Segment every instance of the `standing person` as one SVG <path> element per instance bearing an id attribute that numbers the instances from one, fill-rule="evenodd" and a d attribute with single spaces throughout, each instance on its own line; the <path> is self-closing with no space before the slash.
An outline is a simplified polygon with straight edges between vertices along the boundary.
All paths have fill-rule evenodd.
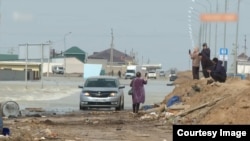
<path id="1" fill-rule="evenodd" d="M 114 71 L 112 69 L 111 73 L 112 77 L 114 75 Z"/>
<path id="2" fill-rule="evenodd" d="M 207 71 L 208 68 L 212 66 L 213 66 L 213 64 L 210 58 L 210 48 L 208 48 L 207 43 L 203 43 L 202 48 L 203 46 L 201 53 L 201 64 L 203 76 L 206 78 L 210 77 L 209 73 Z"/>
<path id="3" fill-rule="evenodd" d="M 119 69 L 118 74 L 119 78 L 121 78 L 121 71 Z"/>
<path id="4" fill-rule="evenodd" d="M 199 52 L 199 48 L 197 47 L 196 46 L 191 54 L 191 52 L 189 49 L 189 54 L 192 60 L 192 71 L 193 79 L 199 79 L 199 71 L 200 61 Z"/>
<path id="5" fill-rule="evenodd" d="M 145 78 L 141 78 L 141 72 L 137 72 L 136 75 L 136 77 L 131 81 L 130 85 L 132 88 L 133 93 L 132 96 L 133 109 L 133 113 L 138 113 L 140 105 L 140 103 L 144 103 L 145 101 L 145 92 L 144 85 L 147 84 L 147 75 Z"/>
<path id="6" fill-rule="evenodd" d="M 209 60 L 210 58 L 210 48 L 208 48 L 207 43 L 203 43 L 202 47 L 203 46 L 202 52 L 201 50 L 201 53 L 207 57 Z"/>
<path id="7" fill-rule="evenodd" d="M 201 59 L 201 63 L 202 73 L 205 78 L 208 78 L 209 76 L 209 74 L 206 69 L 207 69 L 207 65 L 208 67 L 209 65 L 207 60 L 210 60 L 210 48 L 208 48 L 207 43 L 203 43 L 202 46 L 201 55 L 199 56 L 203 57 Z"/>
<path id="8" fill-rule="evenodd" d="M 222 66 L 222 61 L 219 61 L 218 58 L 214 57 L 216 58 L 213 58 L 213 63 L 215 64 L 213 68 L 211 69 L 206 70 L 208 71 L 215 82 L 220 81 L 218 82 L 222 82 L 222 83 L 226 81 L 227 76 L 225 68 Z"/>
<path id="9" fill-rule="evenodd" d="M 214 66 L 214 63 L 211 61 L 213 60 L 211 60 L 203 53 L 199 53 L 199 55 L 201 59 L 202 72 L 204 77 L 207 78 L 211 77 L 210 76 L 210 75 L 207 70 Z"/>

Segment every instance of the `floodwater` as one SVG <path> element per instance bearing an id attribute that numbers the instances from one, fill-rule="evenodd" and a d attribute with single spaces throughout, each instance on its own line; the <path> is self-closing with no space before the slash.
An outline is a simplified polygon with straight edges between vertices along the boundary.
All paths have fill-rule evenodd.
<path id="1" fill-rule="evenodd" d="M 21 110 L 27 108 L 41 108 L 47 111 L 58 113 L 62 113 L 75 111 L 79 111 L 79 100 L 81 89 L 77 87 L 83 84 L 82 78 L 73 78 L 57 77 L 53 78 L 49 77 L 41 81 L 26 82 L 20 81 L 0 82 L 1 88 L 1 93 L 0 98 L 3 101 L 13 101 L 17 102 Z M 174 86 L 167 86 L 168 80 L 167 78 L 161 78 L 159 79 L 153 79 L 148 80 L 148 84 L 145 85 L 146 97 L 146 101 L 143 105 L 149 105 L 162 102 L 165 96 L 169 94 L 174 88 Z M 131 96 L 127 94 L 130 88 L 129 84 L 131 80 L 120 79 L 121 84 L 125 86 L 124 91 L 125 97 L 124 103 L 124 107 L 127 111 L 132 108 L 132 101 Z"/>

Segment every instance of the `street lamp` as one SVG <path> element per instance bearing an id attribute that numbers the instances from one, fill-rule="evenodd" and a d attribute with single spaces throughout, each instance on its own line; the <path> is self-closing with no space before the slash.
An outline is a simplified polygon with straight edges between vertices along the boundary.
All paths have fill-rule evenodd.
<path id="1" fill-rule="evenodd" d="M 201 49 L 201 42 L 202 38 L 201 40 L 202 34 L 204 37 L 205 32 L 203 31 L 205 31 L 204 26 L 205 28 L 204 23 L 205 22 L 203 22 L 199 24 L 199 29 L 198 38 L 199 36 L 198 40 L 198 44 Z M 192 7 L 190 7 L 190 10 L 188 11 L 191 15 L 191 13 L 196 15 L 196 17 L 199 17 L 199 13 L 201 13 Z M 191 22 L 191 18 L 189 17 L 193 17 L 192 16 L 188 16 L 189 18 L 190 23 Z"/>
<path id="2" fill-rule="evenodd" d="M 65 54 L 66 50 L 66 36 L 70 35 L 72 33 L 70 32 L 69 32 L 65 34 L 64 37 L 64 54 L 63 52 L 64 60 L 64 76 L 66 72 L 66 58 Z"/>
<path id="3" fill-rule="evenodd" d="M 202 35 L 204 36 L 203 39 L 206 43 L 207 41 L 206 42 L 207 38 L 207 22 L 206 22 L 203 28 L 204 28 L 205 33 Z M 195 0 L 192 0 L 192 2 L 197 4 L 205 8 L 206 12 L 208 11 L 206 6 L 200 3 Z M 210 12 L 211 12 L 211 11 L 210 10 Z"/>
<path id="4" fill-rule="evenodd" d="M 209 24 L 209 46 L 211 46 L 211 21 Z M 207 1 L 209 5 L 209 11 L 211 15 L 212 12 L 212 5 L 210 1 L 208 0 Z M 216 57 L 215 55 L 214 57 Z"/>

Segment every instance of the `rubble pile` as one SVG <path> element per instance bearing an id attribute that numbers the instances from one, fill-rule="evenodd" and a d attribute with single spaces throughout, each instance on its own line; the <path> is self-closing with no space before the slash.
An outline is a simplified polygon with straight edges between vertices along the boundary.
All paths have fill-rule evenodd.
<path id="1" fill-rule="evenodd" d="M 172 92 L 168 94 L 158 107 L 153 108 L 145 110 L 146 113 L 153 114 L 152 120 L 154 118 L 156 113 L 160 119 L 164 119 L 166 123 L 179 124 L 248 124 L 250 115 L 250 82 L 248 79 L 244 80 L 236 77 L 228 78 L 226 83 L 220 83 L 216 82 L 212 83 L 207 83 L 209 79 L 202 78 L 199 80 L 192 80 L 192 74 L 189 70 L 185 72 L 179 72 L 178 77 L 174 82 L 175 88 Z"/>

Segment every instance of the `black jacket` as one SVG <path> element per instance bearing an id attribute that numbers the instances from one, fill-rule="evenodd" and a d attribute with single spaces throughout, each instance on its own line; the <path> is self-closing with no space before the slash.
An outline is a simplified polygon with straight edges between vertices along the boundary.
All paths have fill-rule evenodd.
<path id="1" fill-rule="evenodd" d="M 222 61 L 217 61 L 219 62 L 215 64 L 213 70 L 210 72 L 212 73 L 220 75 L 224 77 L 225 79 L 227 75 L 226 72 L 226 71 L 224 67 L 223 65 L 222 67 Z"/>

